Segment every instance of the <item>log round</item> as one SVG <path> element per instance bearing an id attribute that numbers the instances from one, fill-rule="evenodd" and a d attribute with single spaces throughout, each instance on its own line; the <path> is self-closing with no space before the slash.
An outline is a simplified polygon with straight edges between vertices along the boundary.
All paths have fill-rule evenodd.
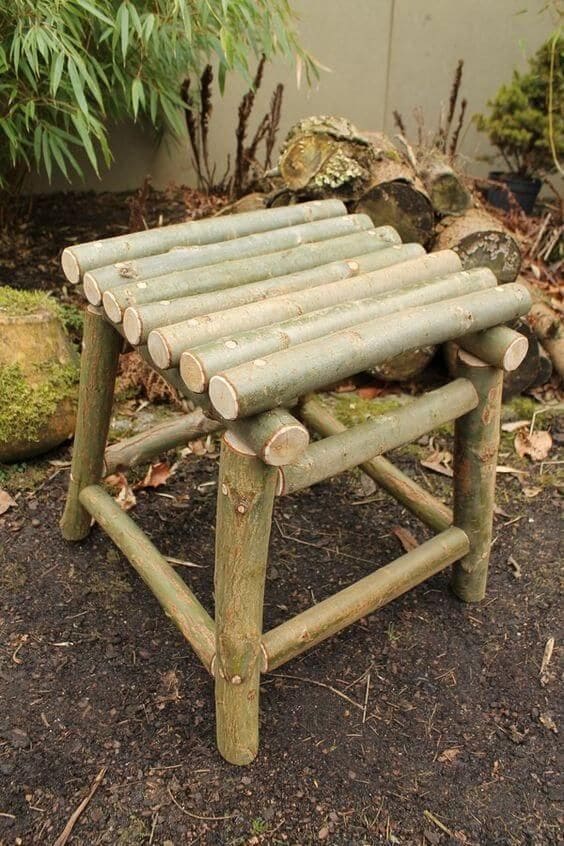
<path id="1" fill-rule="evenodd" d="M 386 223 L 394 227 L 404 242 L 416 242 L 426 246 L 433 237 L 434 225 L 434 215 L 432 206 L 425 193 L 406 180 L 402 179 L 396 179 L 375 184 L 363 195 L 356 207 L 356 211 L 367 214 L 376 227 Z"/>
<path id="2" fill-rule="evenodd" d="M 427 155 L 420 164 L 420 174 L 434 209 L 438 214 L 446 216 L 452 215 L 456 216 L 462 214 L 471 207 L 472 199 L 461 178 L 453 169 L 444 155 L 435 150 Z"/>
<path id="3" fill-rule="evenodd" d="M 492 269 L 500 282 L 513 282 L 518 275 L 521 263 L 521 255 L 519 247 L 515 240 L 496 219 L 481 209 L 472 209 L 460 217 L 447 217 L 442 221 L 434 245 L 433 250 L 453 249 L 460 255 L 464 268 L 481 267 L 488 267 Z"/>

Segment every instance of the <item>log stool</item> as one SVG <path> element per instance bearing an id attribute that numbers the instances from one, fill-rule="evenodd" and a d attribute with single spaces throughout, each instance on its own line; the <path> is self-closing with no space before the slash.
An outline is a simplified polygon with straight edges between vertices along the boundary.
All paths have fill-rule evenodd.
<path id="1" fill-rule="evenodd" d="M 86 315 L 77 428 L 67 502 L 61 524 L 64 538 L 77 541 L 87 536 L 93 518 L 123 552 L 215 679 L 217 736 L 220 753 L 230 762 L 247 765 L 258 753 L 259 673 L 274 669 L 453 563 L 452 588 L 462 600 L 477 601 L 484 597 L 490 549 L 503 370 L 515 369 L 526 352 L 527 340 L 501 324 L 529 311 L 529 292 L 517 283 L 500 286 L 490 269 L 463 270 L 458 256 L 450 250 L 427 254 L 418 244 L 403 244 L 391 227 L 374 228 L 366 215 L 348 215 L 341 201 L 329 200 L 180 224 L 67 248 L 61 260 L 69 282 L 81 282 L 90 305 Z M 145 535 L 100 486 L 103 474 L 189 440 L 194 415 L 106 450 L 115 376 L 125 338 L 166 380 L 206 413 L 210 429 L 224 428 L 218 484 L 215 577 L 215 621 Z M 357 465 L 438 534 L 400 558 L 267 632 L 262 631 L 263 595 L 274 497 L 288 495 Z M 459 344 L 459 377 L 402 408 L 346 430 L 311 393 L 408 350 L 448 341 Z M 454 513 L 390 463 L 382 454 L 455 419 Z M 307 427 L 324 436 L 310 445 Z"/>

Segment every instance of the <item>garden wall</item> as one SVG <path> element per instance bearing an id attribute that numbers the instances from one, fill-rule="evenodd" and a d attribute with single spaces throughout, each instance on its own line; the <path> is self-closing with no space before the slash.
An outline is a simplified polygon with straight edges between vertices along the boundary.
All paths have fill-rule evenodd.
<path id="1" fill-rule="evenodd" d="M 447 101 L 454 70 L 460 57 L 465 61 L 462 95 L 468 99 L 468 116 L 480 111 L 502 82 L 510 78 L 513 68 L 525 68 L 527 58 L 548 36 L 553 25 L 549 13 L 541 12 L 546 0 L 353 0 L 295 0 L 294 5 L 299 14 L 302 42 L 329 71 L 322 73 L 319 83 L 309 90 L 305 84 L 297 90 L 295 71 L 279 63 L 269 68 L 257 101 L 255 120 L 264 113 L 274 85 L 281 80 L 286 85 L 280 139 L 298 118 L 314 113 L 342 113 L 363 129 L 383 129 L 393 133 L 393 109 L 403 114 L 409 132 L 414 136 L 413 107 L 422 106 L 427 128 L 435 129 L 441 102 Z M 115 164 L 99 179 L 88 171 L 86 186 L 98 190 L 124 190 L 138 187 L 147 173 L 152 175 L 154 186 L 163 187 L 171 181 L 193 184 L 194 176 L 187 147 L 174 144 L 136 126 L 121 127 L 113 133 Z M 227 154 L 233 152 L 237 107 L 245 87 L 239 80 L 231 79 L 224 98 L 216 97 L 211 127 L 211 148 L 219 176 L 223 173 Z M 490 152 L 486 139 L 469 126 L 465 131 L 460 150 L 470 159 Z M 35 191 L 49 189 L 45 179 L 37 178 L 30 187 Z M 69 188 L 62 179 L 53 182 L 52 190 Z M 487 165 L 472 165 L 473 173 L 485 173 Z M 84 186 L 77 182 L 71 187 L 78 190 Z"/>

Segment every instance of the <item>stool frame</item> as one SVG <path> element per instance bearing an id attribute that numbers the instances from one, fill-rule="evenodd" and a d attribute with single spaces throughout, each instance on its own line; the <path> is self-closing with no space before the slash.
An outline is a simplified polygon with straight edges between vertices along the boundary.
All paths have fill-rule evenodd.
<path id="1" fill-rule="evenodd" d="M 297 464 L 277 468 L 225 438 L 222 442 L 218 487 L 215 572 L 215 621 L 148 538 L 100 486 L 105 469 L 115 465 L 115 447 L 106 448 L 118 362 L 124 340 L 98 309 L 91 306 L 86 313 L 77 422 L 69 489 L 60 529 L 67 540 L 78 541 L 87 536 L 93 519 L 110 536 L 155 595 L 167 615 L 178 627 L 215 680 L 217 743 L 222 756 L 233 764 L 249 764 L 258 752 L 260 674 L 273 669 L 387 603 L 451 564 L 453 593 L 466 602 L 479 602 L 485 595 L 491 542 L 503 372 L 468 353 L 459 354 L 459 379 L 415 402 L 419 414 L 398 412 L 392 420 L 347 430 L 317 400 L 306 398 L 301 407 L 301 420 L 324 437 L 323 450 L 312 444 Z M 265 633 L 262 626 L 264 593 L 272 512 L 275 498 L 357 465 L 438 534 L 389 564 Z M 407 442 L 447 420 L 455 419 L 453 512 L 389 462 L 381 453 Z M 190 434 L 181 423 L 168 433 L 167 447 L 186 442 Z M 142 460 L 151 457 L 150 438 L 142 450 L 130 450 Z M 153 454 L 162 451 L 162 441 L 155 441 Z M 415 432 L 412 421 L 420 420 Z M 340 464 L 332 458 L 341 454 Z"/>

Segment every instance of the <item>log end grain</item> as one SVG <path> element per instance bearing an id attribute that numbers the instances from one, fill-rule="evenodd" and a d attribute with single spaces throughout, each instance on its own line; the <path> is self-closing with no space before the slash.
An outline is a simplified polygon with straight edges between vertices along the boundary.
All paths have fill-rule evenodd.
<path id="1" fill-rule="evenodd" d="M 172 366 L 172 355 L 168 343 L 161 333 L 157 330 L 153 330 L 149 335 L 147 344 L 150 357 L 157 367 L 164 371 Z"/>
<path id="2" fill-rule="evenodd" d="M 404 243 L 416 242 L 424 245 L 428 243 L 433 235 L 434 221 L 433 209 L 426 195 L 407 182 L 396 180 L 379 184 L 370 189 L 361 199 L 356 208 L 356 212 L 362 212 L 368 215 L 376 227 L 385 224 L 393 226 Z"/>
<path id="3" fill-rule="evenodd" d="M 89 303 L 96 306 L 100 306 L 102 303 L 102 293 L 94 276 L 89 272 L 84 275 L 83 282 L 83 287 L 84 293 Z"/>
<path id="4" fill-rule="evenodd" d="M 117 324 L 122 322 L 123 314 L 122 309 L 111 290 L 109 291 L 105 291 L 101 299 L 105 313 L 112 322 Z"/>
<path id="5" fill-rule="evenodd" d="M 126 339 L 134 346 L 135 346 L 141 343 L 143 332 L 143 321 L 137 309 L 133 307 L 129 307 L 124 311 L 123 322 L 123 328 Z"/>
<path id="6" fill-rule="evenodd" d="M 190 390 L 196 393 L 203 393 L 207 386 L 207 374 L 198 356 L 186 350 L 181 356 L 180 363 L 180 370 L 181 378 Z"/>
<path id="7" fill-rule="evenodd" d="M 237 419 L 239 411 L 239 403 L 237 395 L 234 388 L 226 377 L 221 375 L 216 375 L 210 380 L 209 391 L 210 401 L 217 412 L 226 420 L 233 420 Z"/>
<path id="8" fill-rule="evenodd" d="M 76 285 L 80 280 L 80 266 L 78 261 L 74 255 L 71 248 L 67 247 L 63 251 L 61 259 L 61 263 L 64 274 L 68 281 Z"/>

